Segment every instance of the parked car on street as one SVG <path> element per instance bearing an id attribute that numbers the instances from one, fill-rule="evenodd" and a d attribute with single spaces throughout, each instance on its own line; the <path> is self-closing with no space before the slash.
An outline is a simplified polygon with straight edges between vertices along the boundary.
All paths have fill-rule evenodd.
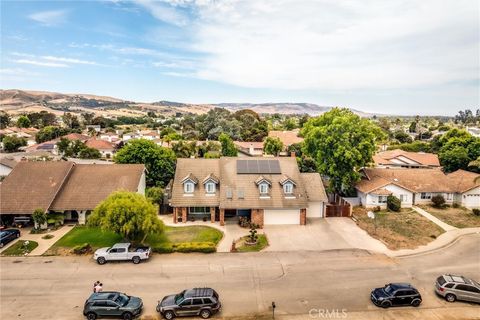
<path id="1" fill-rule="evenodd" d="M 453 302 L 457 300 L 480 303 L 480 284 L 474 280 L 466 278 L 462 276 L 452 275 L 443 275 L 438 277 L 435 284 L 435 290 L 437 294 L 445 298 L 449 302 Z"/>
<path id="2" fill-rule="evenodd" d="M 21 234 L 19 229 L 5 229 L 1 231 L 0 232 L 0 248 L 2 248 L 2 247 L 15 239 L 19 238 Z"/>
<path id="3" fill-rule="evenodd" d="M 148 259 L 150 255 L 151 251 L 151 247 L 143 247 L 133 248 L 130 243 L 117 243 L 111 247 L 107 247 L 101 248 L 95 251 L 93 258 L 98 264 L 102 265 L 109 261 L 131 261 L 135 264 L 137 264 L 144 260 Z"/>
<path id="4" fill-rule="evenodd" d="M 221 305 L 218 294 L 214 289 L 208 288 L 194 288 L 179 292 L 181 293 L 166 296 L 160 301 L 159 301 L 156 309 L 165 319 L 169 320 L 175 317 L 190 316 L 199 316 L 205 320 L 216 313 L 221 309 Z"/>
<path id="5" fill-rule="evenodd" d="M 386 285 L 382 288 L 375 288 L 371 293 L 371 301 L 377 306 L 381 307 L 386 308 L 394 306 L 402 306 L 409 305 L 417 307 L 421 304 L 422 298 L 419 292 L 412 285 L 405 283 L 391 283 Z"/>
<path id="6" fill-rule="evenodd" d="M 141 299 L 137 297 L 129 296 L 123 293 L 117 292 L 100 292 L 98 293 L 93 293 L 85 302 L 83 314 L 88 320 L 94 320 L 100 317 L 106 317 L 119 319 L 130 320 L 139 315 L 142 311 L 143 307 L 143 303 Z"/>

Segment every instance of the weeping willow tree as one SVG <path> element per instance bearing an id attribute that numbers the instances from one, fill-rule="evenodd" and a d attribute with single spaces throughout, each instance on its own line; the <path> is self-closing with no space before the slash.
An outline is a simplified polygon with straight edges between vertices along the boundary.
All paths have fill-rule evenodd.
<path id="1" fill-rule="evenodd" d="M 155 206 L 142 195 L 134 192 L 119 191 L 113 193 L 106 199 L 98 205 L 88 219 L 88 225 L 94 227 L 99 227 L 103 231 L 112 231 L 123 236 L 126 240 L 141 240 L 143 243 L 148 235 L 162 233 L 164 230 L 164 224 L 157 216 Z"/>

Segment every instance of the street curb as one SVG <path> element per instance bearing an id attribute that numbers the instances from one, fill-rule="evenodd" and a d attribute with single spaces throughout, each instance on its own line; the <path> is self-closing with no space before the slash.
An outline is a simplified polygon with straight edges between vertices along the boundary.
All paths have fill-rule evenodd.
<path id="1" fill-rule="evenodd" d="M 452 240 L 441 246 L 433 249 L 421 252 L 414 253 L 410 253 L 398 255 L 390 255 L 388 254 L 386 255 L 392 258 L 402 258 L 419 256 L 436 252 L 443 249 L 447 248 L 453 245 L 459 241 L 462 237 L 467 236 L 474 234 L 480 234 L 480 231 L 475 230 L 474 232 L 473 230 L 470 232 L 461 234 L 452 239 Z"/>

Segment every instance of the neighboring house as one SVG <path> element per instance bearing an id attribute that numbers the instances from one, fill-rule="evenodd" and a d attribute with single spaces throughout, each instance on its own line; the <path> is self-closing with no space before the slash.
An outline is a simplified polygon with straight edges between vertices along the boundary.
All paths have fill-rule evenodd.
<path id="1" fill-rule="evenodd" d="M 17 161 L 12 158 L 1 158 L 0 161 L 0 182 L 2 178 L 8 176 L 9 174 L 17 164 Z"/>
<path id="2" fill-rule="evenodd" d="M 402 207 L 410 207 L 414 205 L 431 203 L 432 196 L 441 195 L 444 197 L 447 204 L 457 203 L 468 208 L 475 208 L 480 207 L 480 174 L 459 170 L 453 173 L 446 175 L 439 169 L 374 168 L 366 168 L 362 170 L 362 180 L 355 185 L 361 205 L 365 207 L 374 207 L 379 206 L 385 209 L 387 202 L 387 196 L 393 195 L 400 199 Z"/>
<path id="3" fill-rule="evenodd" d="M 65 213 L 67 219 L 77 221 L 81 224 L 84 224 L 88 215 L 96 206 L 113 192 L 119 190 L 124 190 L 145 194 L 145 166 L 138 164 L 118 164 L 112 165 L 78 164 L 66 161 L 50 161 L 44 162 L 37 161 L 33 162 L 19 162 L 0 185 L 0 215 L 31 215 L 35 209 L 39 208 L 49 212 L 60 212 Z"/>
<path id="4" fill-rule="evenodd" d="M 26 149 L 27 152 L 42 151 L 50 152 L 51 153 L 55 155 L 59 155 L 58 149 L 56 144 L 63 138 L 71 141 L 75 141 L 78 140 L 85 143 L 90 137 L 86 135 L 75 133 L 71 133 L 59 138 L 58 138 L 41 143 L 37 144 L 31 146 Z"/>
<path id="5" fill-rule="evenodd" d="M 86 129 L 87 131 L 91 129 L 95 130 L 97 133 L 101 131 L 101 126 L 99 125 L 86 125 Z"/>
<path id="6" fill-rule="evenodd" d="M 95 138 L 88 139 L 85 143 L 86 146 L 97 150 L 101 153 L 102 157 L 107 158 L 112 158 L 115 152 L 115 145 L 112 143 L 107 141 L 101 140 L 99 140 Z"/>
<path id="7" fill-rule="evenodd" d="M 296 129 L 295 130 L 285 131 L 277 131 L 273 130 L 268 132 L 268 137 L 275 137 L 280 139 L 284 146 L 284 154 L 288 149 L 288 147 L 294 144 L 303 142 L 304 140 L 303 138 L 298 136 L 300 130 Z"/>
<path id="8" fill-rule="evenodd" d="M 235 146 L 237 147 L 238 151 L 246 155 L 251 156 L 262 156 L 263 154 L 263 142 L 250 142 L 238 141 L 234 141 Z"/>
<path id="9" fill-rule="evenodd" d="M 10 128 L 1 129 L 0 131 L 0 135 L 11 136 L 15 136 L 19 138 L 24 138 L 27 142 L 27 146 L 31 146 L 35 144 L 36 144 L 35 137 L 36 134 L 39 130 L 35 128 L 28 128 L 8 127 Z"/>
<path id="10" fill-rule="evenodd" d="M 147 130 L 148 131 L 141 131 L 140 130 L 139 137 L 144 139 L 151 140 L 159 139 L 160 137 L 160 136 L 159 132 L 155 131 L 151 131 Z"/>
<path id="11" fill-rule="evenodd" d="M 260 226 L 272 224 L 296 224 L 305 225 L 307 217 L 323 217 L 324 205 L 327 200 L 319 174 L 300 174 L 295 157 L 291 157 L 250 160 L 240 159 L 236 157 L 223 157 L 219 159 L 178 159 L 176 170 L 169 197 L 169 203 L 174 212 L 173 219 L 175 223 L 180 221 L 184 222 L 194 219 L 207 219 L 213 222 L 218 221 L 222 226 L 228 218 L 236 219 L 241 216 L 247 217 L 254 223 Z"/>
<path id="12" fill-rule="evenodd" d="M 467 132 L 471 134 L 472 136 L 476 137 L 480 137 L 480 128 L 476 127 L 469 127 L 467 126 L 466 128 Z"/>
<path id="13" fill-rule="evenodd" d="M 98 136 L 99 139 L 102 140 L 107 141 L 113 143 L 118 141 L 121 140 L 118 134 L 110 132 L 105 132 L 107 133 L 100 133 Z"/>
<path id="14" fill-rule="evenodd" d="M 133 139 L 139 138 L 140 137 L 137 133 L 133 132 L 128 132 L 130 133 L 124 133 L 122 137 L 122 140 L 126 142 L 127 141 Z"/>
<path id="15" fill-rule="evenodd" d="M 386 168 L 394 168 L 398 167 L 405 168 L 433 168 L 440 167 L 439 159 L 437 155 L 432 153 L 416 152 L 409 152 L 398 149 L 380 152 L 373 156 L 374 163 L 375 167 Z"/>

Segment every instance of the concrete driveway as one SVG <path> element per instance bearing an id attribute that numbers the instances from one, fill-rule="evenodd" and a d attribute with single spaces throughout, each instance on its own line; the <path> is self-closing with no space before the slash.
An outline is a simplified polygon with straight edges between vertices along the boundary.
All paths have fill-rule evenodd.
<path id="1" fill-rule="evenodd" d="M 303 226 L 293 225 L 268 225 L 264 227 L 264 233 L 266 234 L 270 244 L 264 251 L 287 251 L 306 250 L 321 251 L 325 250 L 348 249 L 359 248 L 383 253 L 388 251 L 385 245 L 381 242 L 369 236 L 365 231 L 360 228 L 349 218 L 312 218 L 307 220 L 307 225 Z"/>

